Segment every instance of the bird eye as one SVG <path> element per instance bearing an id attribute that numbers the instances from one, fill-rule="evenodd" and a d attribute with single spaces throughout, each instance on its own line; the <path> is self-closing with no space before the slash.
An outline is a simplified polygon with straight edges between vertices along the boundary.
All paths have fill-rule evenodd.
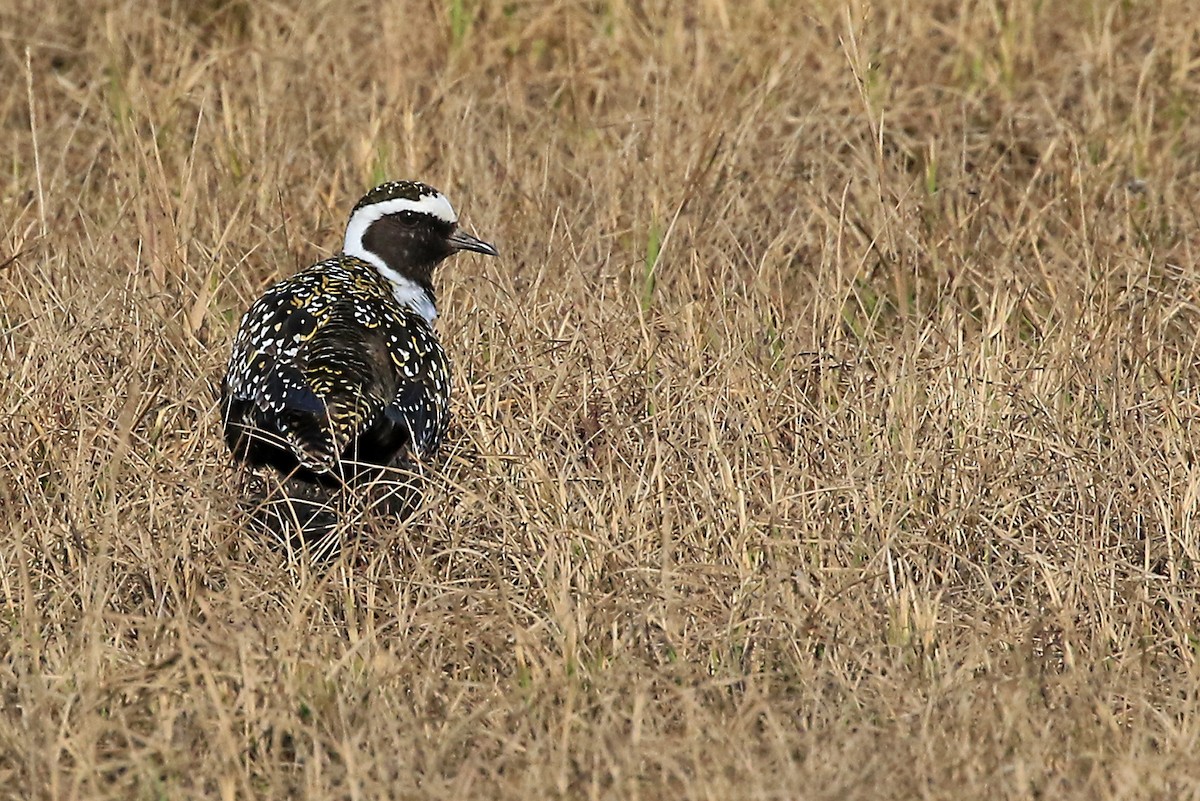
<path id="1" fill-rule="evenodd" d="M 417 215 L 410 211 L 402 211 L 393 215 L 393 218 L 400 224 L 405 227 L 412 227 L 416 225 L 418 221 Z"/>

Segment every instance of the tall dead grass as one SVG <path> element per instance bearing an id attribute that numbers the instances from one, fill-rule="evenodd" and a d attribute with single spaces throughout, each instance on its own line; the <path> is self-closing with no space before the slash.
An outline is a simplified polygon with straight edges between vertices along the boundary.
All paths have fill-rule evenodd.
<path id="1" fill-rule="evenodd" d="M 42 3 L 14 0 L 0 15 L 0 116 L 10 148 L 0 180 L 0 410 L 0 793 L 15 798 L 1176 798 L 1200 796 L 1197 648 L 1197 289 L 1200 21 L 1190 4 L 926 2 L 878 4 L 574 2 Z M 502 260 L 460 258 L 441 271 L 441 334 L 455 361 L 455 429 L 419 512 L 402 527 L 353 527 L 348 551 L 326 571 L 246 536 L 236 509 L 237 476 L 221 444 L 213 394 L 239 314 L 260 289 L 337 247 L 349 205 L 374 181 L 419 177 L 446 190 L 470 227 L 501 246 Z"/>

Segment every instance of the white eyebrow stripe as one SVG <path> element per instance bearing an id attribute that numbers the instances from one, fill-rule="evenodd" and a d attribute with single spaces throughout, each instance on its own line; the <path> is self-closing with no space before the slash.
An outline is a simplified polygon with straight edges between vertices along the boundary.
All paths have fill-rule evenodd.
<path id="1" fill-rule="evenodd" d="M 378 219 L 383 216 L 405 211 L 410 211 L 428 214 L 448 223 L 456 223 L 458 218 L 454 210 L 445 195 L 439 192 L 420 196 L 415 200 L 404 198 L 395 198 L 366 206 L 358 210 L 353 216 L 368 214 L 374 219 Z"/>
<path id="2" fill-rule="evenodd" d="M 413 309 L 431 322 L 437 317 L 436 307 L 426 291 L 416 284 L 393 270 L 378 256 L 364 247 L 363 238 L 371 225 L 386 215 L 407 211 L 428 214 L 450 224 L 457 224 L 457 216 L 445 195 L 436 192 L 422 195 L 417 199 L 397 198 L 368 205 L 353 212 L 347 226 L 343 250 L 345 254 L 359 258 L 375 266 L 393 287 L 393 293 L 400 304 Z"/>
<path id="3" fill-rule="evenodd" d="M 363 245 L 363 238 L 371 225 L 384 216 L 406 211 L 428 214 L 453 225 L 457 222 L 457 216 L 445 195 L 438 193 L 423 195 L 416 200 L 397 198 L 365 206 L 353 212 L 347 226 L 343 249 L 345 253 L 358 256 L 365 252 Z"/>

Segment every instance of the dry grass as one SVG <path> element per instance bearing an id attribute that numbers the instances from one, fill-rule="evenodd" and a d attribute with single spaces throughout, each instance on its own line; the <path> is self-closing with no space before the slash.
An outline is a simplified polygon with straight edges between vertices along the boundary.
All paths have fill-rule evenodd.
<path id="1" fill-rule="evenodd" d="M 0 180 L 0 796 L 26 799 L 333 798 L 1200 798 L 1200 581 L 1196 250 L 1200 244 L 1200 20 L 1190 2 L 911 2 L 808 8 L 802 2 L 356 2 L 8 2 L 0 26 L 0 115 L 9 147 Z M 238 316 L 262 286 L 336 247 L 351 202 L 382 177 L 420 177 L 446 190 L 471 228 L 502 246 L 502 260 L 462 257 L 442 271 L 442 335 L 457 364 L 452 443 L 413 521 L 352 531 L 358 545 L 325 572 L 247 537 L 235 509 L 236 474 L 220 441 L 213 394 Z"/>

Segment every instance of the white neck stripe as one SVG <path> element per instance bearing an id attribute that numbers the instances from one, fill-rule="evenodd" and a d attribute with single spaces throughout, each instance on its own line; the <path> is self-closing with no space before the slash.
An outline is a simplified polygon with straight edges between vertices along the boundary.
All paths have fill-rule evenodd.
<path id="1" fill-rule="evenodd" d="M 374 265 L 377 270 L 392 286 L 393 295 L 399 304 L 414 311 L 431 324 L 436 318 L 437 312 L 435 304 L 429 293 L 421 286 L 393 270 L 379 257 L 368 251 L 360 253 L 346 253 Z"/>

